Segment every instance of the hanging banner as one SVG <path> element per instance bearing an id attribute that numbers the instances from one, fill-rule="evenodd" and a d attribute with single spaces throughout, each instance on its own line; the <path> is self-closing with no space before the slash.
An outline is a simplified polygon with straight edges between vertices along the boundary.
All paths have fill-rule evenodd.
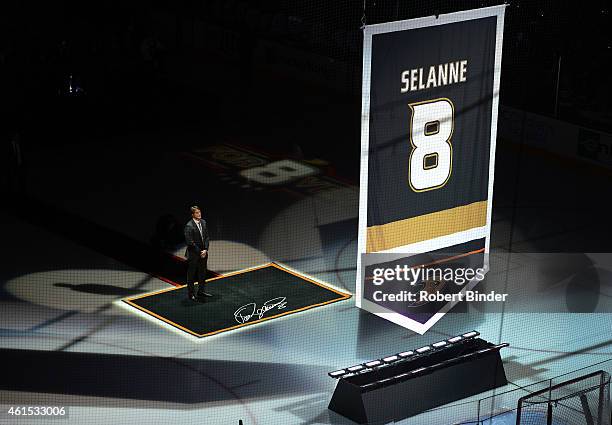
<path id="1" fill-rule="evenodd" d="M 357 306 L 422 334 L 441 318 L 457 302 L 465 300 L 473 286 L 484 277 L 487 268 L 493 187 L 493 176 L 503 31 L 504 5 L 431 17 L 366 26 L 364 30 L 360 190 L 357 291 Z"/>

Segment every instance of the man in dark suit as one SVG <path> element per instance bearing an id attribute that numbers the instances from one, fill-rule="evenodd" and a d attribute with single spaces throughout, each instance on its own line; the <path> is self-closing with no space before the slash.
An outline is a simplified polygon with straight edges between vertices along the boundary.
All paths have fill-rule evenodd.
<path id="1" fill-rule="evenodd" d="M 205 281 L 207 273 L 207 265 L 209 242 L 209 238 L 206 223 L 202 218 L 201 211 L 198 206 L 194 206 L 189 209 L 191 209 L 192 219 L 187 222 L 184 229 L 185 241 L 187 245 L 186 255 L 188 263 L 187 277 L 188 295 L 189 299 L 196 301 L 200 298 L 213 296 L 205 292 Z M 196 296 L 194 286 L 196 280 L 198 283 L 198 292 Z"/>

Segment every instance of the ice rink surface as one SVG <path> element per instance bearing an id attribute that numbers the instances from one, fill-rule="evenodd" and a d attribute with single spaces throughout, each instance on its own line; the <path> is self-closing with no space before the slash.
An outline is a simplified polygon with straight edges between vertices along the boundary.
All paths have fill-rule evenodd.
<path id="1" fill-rule="evenodd" d="M 76 241 L 57 222 L 47 223 L 44 204 L 82 220 L 81 227 L 93 223 L 130 238 L 136 244 L 150 244 L 161 216 L 170 216 L 183 228 L 189 204 L 199 203 L 211 229 L 210 270 L 224 273 L 275 260 L 353 294 L 355 285 L 358 189 L 348 181 L 315 193 L 253 189 L 236 178 L 236 172 L 203 162 L 196 152 L 163 152 L 124 147 L 119 151 L 92 144 L 49 150 L 30 158 L 28 188 L 36 214 L 25 217 L 11 208 L 0 213 L 0 224 L 4 250 L 0 276 L 0 347 L 5 354 L 28 349 L 27 358 L 49 373 L 19 386 L 0 385 L 0 407 L 16 405 L 61 405 L 69 407 L 68 424 L 236 424 L 242 418 L 245 425 L 282 424 L 348 424 L 352 423 L 327 409 L 335 383 L 326 372 L 428 344 L 475 329 L 488 341 L 510 343 L 502 352 L 510 384 L 497 393 L 512 390 L 612 359 L 612 267 L 608 215 L 591 201 L 608 193 L 612 177 L 586 168 L 570 172 L 563 161 L 525 153 L 517 173 L 517 149 L 501 145 L 497 155 L 489 285 L 501 285 L 511 292 L 529 280 L 569 297 L 572 280 L 598 278 L 594 308 L 581 314 L 570 304 L 565 312 L 490 311 L 473 305 L 460 305 L 422 336 L 355 308 L 353 299 L 197 341 L 142 318 L 116 304 L 122 298 L 169 287 L 169 283 L 112 257 L 113 241 L 84 237 Z M 493 394 L 484 394 L 399 423 L 406 424 L 448 425 L 475 417 L 475 401 Z M 556 274 L 546 267 L 546 258 L 572 253 L 566 269 Z M 492 410 L 515 407 L 516 399 L 500 398 Z M 164 249 L 181 257 L 184 247 L 177 241 Z M 112 381 L 113 393 L 97 384 Z M 60 373 L 68 365 L 74 365 L 73 373 Z M 17 423 L 2 415 L 0 423 Z"/>

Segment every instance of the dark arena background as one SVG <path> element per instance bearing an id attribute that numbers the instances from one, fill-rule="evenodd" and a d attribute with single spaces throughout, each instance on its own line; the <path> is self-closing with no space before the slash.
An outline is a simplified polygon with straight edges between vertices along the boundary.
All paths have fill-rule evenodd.
<path id="1" fill-rule="evenodd" d="M 474 290 L 509 294 L 506 302 L 459 302 L 422 335 L 356 306 L 357 298 L 362 112 L 364 26 L 502 5 L 501 1 L 341 0 L 236 1 L 232 0 L 50 1 L 9 0 L 0 4 L 0 161 L 2 258 L 0 262 L 0 424 L 195 424 L 226 425 L 392 423 L 421 425 L 584 424 L 611 425 L 609 389 L 612 368 L 612 234 L 610 201 L 612 178 L 612 11 L 608 1 L 511 0 L 505 8 L 498 116 L 487 276 Z M 209 235 L 207 299 L 188 299 L 184 229 L 194 204 L 200 207 Z M 374 412 L 375 396 L 394 407 Z"/>

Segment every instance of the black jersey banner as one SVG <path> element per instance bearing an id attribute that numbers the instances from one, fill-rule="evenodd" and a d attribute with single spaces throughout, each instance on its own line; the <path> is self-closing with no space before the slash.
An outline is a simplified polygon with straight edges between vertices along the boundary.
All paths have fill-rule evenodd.
<path id="1" fill-rule="evenodd" d="M 412 255 L 435 251 L 477 240 L 484 240 L 485 263 L 489 245 L 493 176 L 504 13 L 505 5 L 430 17 L 366 26 L 364 30 L 360 199 L 357 289 L 357 306 L 422 333 L 441 318 L 441 314 L 433 314 L 431 320 L 423 323 L 396 312 L 373 309 L 364 296 L 364 275 L 362 255 L 384 253 Z"/>

